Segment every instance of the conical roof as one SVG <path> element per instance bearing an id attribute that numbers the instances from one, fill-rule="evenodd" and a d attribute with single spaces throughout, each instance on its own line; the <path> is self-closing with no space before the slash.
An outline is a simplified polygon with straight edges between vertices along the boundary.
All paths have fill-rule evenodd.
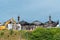
<path id="1" fill-rule="evenodd" d="M 35 21 L 33 21 L 32 24 L 39 25 L 43 23 L 37 20 Z"/>

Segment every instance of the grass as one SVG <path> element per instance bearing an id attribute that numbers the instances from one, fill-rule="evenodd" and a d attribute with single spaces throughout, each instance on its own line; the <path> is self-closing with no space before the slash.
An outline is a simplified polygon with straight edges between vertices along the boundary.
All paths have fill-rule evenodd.
<path id="1" fill-rule="evenodd" d="M 20 31 L 16 31 L 10 30 L 0 30 L 0 40 L 21 40 L 19 39 L 24 40 L 25 40 L 24 37 L 22 39 L 22 35 L 25 36 L 23 34 L 21 35 L 20 36 L 21 32 Z"/>

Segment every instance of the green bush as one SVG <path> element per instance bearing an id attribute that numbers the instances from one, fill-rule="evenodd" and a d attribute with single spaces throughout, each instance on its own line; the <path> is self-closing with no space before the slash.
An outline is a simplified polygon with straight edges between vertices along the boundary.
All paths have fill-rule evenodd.
<path id="1" fill-rule="evenodd" d="M 30 33 L 29 31 L 28 33 L 28 39 L 31 40 L 60 40 L 60 28 L 37 28 L 37 29 Z"/>

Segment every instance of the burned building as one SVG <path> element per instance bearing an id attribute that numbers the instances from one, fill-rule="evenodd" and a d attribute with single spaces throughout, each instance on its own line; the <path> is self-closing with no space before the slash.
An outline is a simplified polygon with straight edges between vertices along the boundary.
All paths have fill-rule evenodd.
<path id="1" fill-rule="evenodd" d="M 53 21 L 52 20 L 50 15 L 49 17 L 49 21 L 45 22 L 43 27 L 56 27 L 59 23 L 59 19 L 57 22 Z"/>
<path id="2" fill-rule="evenodd" d="M 24 21 L 20 21 L 20 16 L 18 16 L 18 18 L 17 22 L 13 19 L 15 18 L 12 18 L 5 22 L 5 27 L 9 29 L 22 30 L 33 30 L 37 28 L 38 27 L 46 27 L 44 28 L 53 27 L 57 27 L 59 24 L 59 19 L 57 22 L 53 21 L 52 22 L 51 16 L 49 16 L 49 20 L 47 22 L 43 23 L 37 20 L 32 22 L 32 23 L 27 22 L 23 20 Z"/>
<path id="3" fill-rule="evenodd" d="M 33 30 L 34 24 L 29 23 L 23 20 L 23 21 L 20 22 L 21 26 L 22 26 L 21 29 L 24 30 Z"/>

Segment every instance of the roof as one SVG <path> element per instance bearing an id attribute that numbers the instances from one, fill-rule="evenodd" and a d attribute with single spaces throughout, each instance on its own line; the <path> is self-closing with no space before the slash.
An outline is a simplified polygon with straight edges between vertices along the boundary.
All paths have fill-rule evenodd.
<path id="1" fill-rule="evenodd" d="M 48 26 L 55 27 L 59 24 L 59 21 L 55 22 L 51 20 L 51 16 L 49 16 L 49 21 L 48 21 L 44 23 L 44 27 L 50 27 Z"/>
<path id="2" fill-rule="evenodd" d="M 51 21 L 51 25 L 52 23 L 56 23 L 57 22 Z M 50 22 L 48 21 L 46 22 L 44 23 L 46 24 Z"/>
<path id="3" fill-rule="evenodd" d="M 47 27 L 51 26 L 52 27 L 56 27 L 58 23 L 53 21 L 50 22 L 48 21 L 44 23 L 44 26 Z"/>
<path id="4" fill-rule="evenodd" d="M 25 21 L 21 21 L 20 24 L 23 25 L 28 25 L 31 24 Z"/>
<path id="5" fill-rule="evenodd" d="M 42 25 L 43 23 L 37 20 L 35 21 L 33 21 L 32 24 L 37 25 Z"/>
<path id="6" fill-rule="evenodd" d="M 12 18 L 8 20 L 4 23 L 4 25 L 8 25 L 7 24 L 12 22 L 12 23 L 16 24 L 16 20 L 15 22 L 14 18 Z"/>

